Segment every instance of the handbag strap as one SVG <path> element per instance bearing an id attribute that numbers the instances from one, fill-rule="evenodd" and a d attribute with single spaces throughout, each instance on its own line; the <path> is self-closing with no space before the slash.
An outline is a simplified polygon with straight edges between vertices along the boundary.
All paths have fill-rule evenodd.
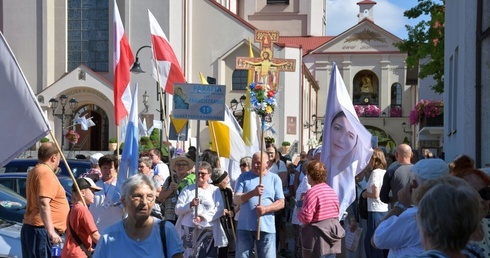
<path id="1" fill-rule="evenodd" d="M 166 234 L 165 225 L 167 221 L 165 220 L 161 220 L 160 223 L 160 233 L 163 249 L 164 257 L 167 257 L 167 253 L 166 238 Z"/>
<path id="2" fill-rule="evenodd" d="M 89 258 L 93 257 L 92 256 L 92 255 L 84 245 L 81 240 L 78 236 L 74 230 L 71 225 L 70 220 L 71 208 L 68 215 L 68 224 L 70 231 L 71 234 L 75 240 L 77 244 L 84 252 L 87 256 Z"/>

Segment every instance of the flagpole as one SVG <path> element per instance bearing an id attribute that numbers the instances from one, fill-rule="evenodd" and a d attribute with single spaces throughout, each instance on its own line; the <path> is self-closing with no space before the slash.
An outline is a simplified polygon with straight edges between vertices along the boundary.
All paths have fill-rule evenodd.
<path id="1" fill-rule="evenodd" d="M 153 60 L 154 58 L 154 63 L 156 70 L 158 84 L 159 88 L 158 90 L 160 98 L 160 105 L 161 111 L 165 115 L 161 115 L 161 117 L 163 124 L 167 141 L 168 141 L 169 138 L 167 128 L 167 122 L 166 111 L 165 107 L 163 103 L 163 92 L 162 94 L 163 88 L 161 82 L 160 76 L 159 69 L 156 57 L 154 55 Z M 172 174 L 173 172 L 173 168 L 171 160 L 172 159 L 170 151 L 170 146 L 168 146 L 168 156 L 169 170 L 170 182 L 174 182 L 174 179 Z M 162 146 L 163 138 L 162 140 L 160 136 L 160 146 Z"/>
<path id="2" fill-rule="evenodd" d="M 61 157 L 64 162 L 65 165 L 69 172 L 69 174 L 73 182 L 73 186 L 74 184 L 76 188 L 76 190 L 79 194 L 79 196 L 82 196 L 81 193 L 80 189 L 78 185 L 71 169 L 70 166 L 69 166 L 65 156 L 56 139 L 55 135 L 53 133 L 51 129 L 49 132 L 52 139 L 57 148 L 60 153 Z M 87 207 L 84 198 L 81 198 L 82 202 L 85 207 Z M 62 137 L 64 137 L 63 134 Z"/>
<path id="3" fill-rule="evenodd" d="M 197 148 L 196 146 L 197 151 L 195 167 L 195 179 L 196 177 L 195 184 L 195 199 L 199 198 L 198 197 L 198 183 L 199 169 L 199 165 L 200 139 L 200 120 L 197 120 Z M 193 236 L 194 241 L 193 245 L 194 251 L 194 257 L 197 257 L 197 246 L 198 230 L 198 226 L 194 224 L 194 238 Z M 195 206 L 194 213 L 194 218 L 197 218 L 198 214 L 198 208 L 199 207 Z"/>
<path id="4" fill-rule="evenodd" d="M 264 134 L 265 120 L 262 116 L 261 121 L 261 139 L 260 146 L 261 144 L 260 150 L 261 148 L 260 162 L 261 166 L 260 164 L 259 183 L 259 185 L 262 184 L 262 175 L 263 167 L 262 169 L 263 161 L 264 148 L 263 144 L 264 140 Z M 260 215 L 257 219 L 257 240 L 260 240 L 260 220 L 261 216 Z M 258 198 L 258 206 L 262 205 L 261 204 L 261 195 L 259 195 Z"/>

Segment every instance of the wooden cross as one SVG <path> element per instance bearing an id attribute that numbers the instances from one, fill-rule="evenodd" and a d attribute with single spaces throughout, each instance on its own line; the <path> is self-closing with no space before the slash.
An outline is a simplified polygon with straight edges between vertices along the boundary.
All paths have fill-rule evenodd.
<path id="1" fill-rule="evenodd" d="M 254 70 L 253 82 L 261 82 L 269 85 L 273 90 L 277 91 L 277 85 L 279 77 L 279 71 L 286 71 L 295 72 L 295 64 L 296 60 L 292 59 L 279 59 L 273 58 L 272 44 L 278 41 L 279 37 L 279 31 L 255 31 L 254 42 L 260 42 L 261 48 L 260 57 L 237 57 L 236 62 L 236 69 L 243 70 Z"/>

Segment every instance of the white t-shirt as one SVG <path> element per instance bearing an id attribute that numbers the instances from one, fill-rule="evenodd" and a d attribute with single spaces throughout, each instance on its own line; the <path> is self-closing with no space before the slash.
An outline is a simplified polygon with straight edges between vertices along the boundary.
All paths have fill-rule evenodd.
<path id="1" fill-rule="evenodd" d="M 153 167 L 154 173 L 159 175 L 162 179 L 162 182 L 165 182 L 170 173 L 169 174 L 169 169 L 167 165 L 162 161 L 161 161 Z"/>
<path id="2" fill-rule="evenodd" d="M 380 191 L 382 186 L 384 174 L 385 174 L 386 170 L 382 169 L 374 169 L 366 185 L 366 191 L 369 193 L 373 192 L 372 191 L 372 186 L 375 185 Z M 368 211 L 373 212 L 387 212 L 388 210 L 388 204 L 382 202 L 379 197 L 377 199 L 369 198 L 367 198 L 368 210 Z"/>
<path id="3" fill-rule="evenodd" d="M 117 178 L 111 181 L 113 182 L 104 183 L 103 180 L 98 180 L 95 184 L 103 189 L 94 193 L 94 203 L 90 205 L 89 209 L 92 215 L 97 226 L 99 232 L 103 232 L 107 227 L 121 220 L 123 215 L 123 210 L 120 201 L 121 196 L 120 189 L 117 185 Z"/>

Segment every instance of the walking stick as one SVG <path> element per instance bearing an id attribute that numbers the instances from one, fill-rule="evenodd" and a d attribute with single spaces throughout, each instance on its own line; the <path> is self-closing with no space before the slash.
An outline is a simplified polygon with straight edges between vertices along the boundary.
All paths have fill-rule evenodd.
<path id="1" fill-rule="evenodd" d="M 236 241 L 237 237 L 236 239 L 236 235 L 234 227 L 233 218 L 231 218 L 231 222 L 230 223 L 232 230 L 234 240 Z M 231 208 L 231 207 L 229 203 L 228 198 L 227 199 L 225 195 L 225 199 L 227 207 L 230 212 Z"/>

